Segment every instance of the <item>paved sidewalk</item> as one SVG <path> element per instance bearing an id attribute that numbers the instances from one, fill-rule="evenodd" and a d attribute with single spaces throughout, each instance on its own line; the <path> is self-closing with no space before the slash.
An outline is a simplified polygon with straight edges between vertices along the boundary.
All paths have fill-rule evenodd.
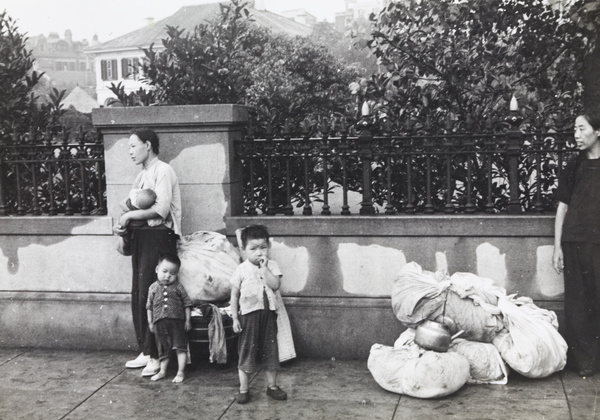
<path id="1" fill-rule="evenodd" d="M 571 371 L 563 371 L 543 380 L 531 380 L 512 373 L 508 385 L 468 385 L 449 397 L 430 400 L 417 399 L 390 393 L 380 388 L 373 380 L 364 361 L 299 359 L 283 364 L 279 384 L 288 394 L 288 401 L 272 401 L 265 395 L 266 379 L 263 372 L 256 373 L 250 384 L 251 402 L 243 406 L 234 403 L 237 386 L 237 372 L 234 365 L 220 367 L 201 362 L 188 366 L 186 380 L 180 384 L 171 383 L 175 366 L 171 366 L 167 379 L 156 382 L 140 377 L 141 369 L 124 369 L 124 362 L 136 355 L 130 352 L 27 349 L 0 349 L 0 419 L 93 419 L 188 419 L 201 420 L 224 419 L 326 419 L 386 419 L 391 420 L 482 419 L 600 419 L 597 400 L 600 393 L 600 375 L 584 380 Z"/>

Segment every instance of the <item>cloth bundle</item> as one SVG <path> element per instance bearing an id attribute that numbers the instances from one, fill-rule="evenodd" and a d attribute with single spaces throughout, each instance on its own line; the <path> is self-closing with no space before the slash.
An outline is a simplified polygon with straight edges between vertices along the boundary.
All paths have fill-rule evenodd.
<path id="1" fill-rule="evenodd" d="M 440 353 L 421 349 L 415 344 L 396 348 L 375 343 L 371 348 L 368 360 L 368 368 L 376 382 L 383 388 L 388 391 L 420 398 L 437 398 L 452 394 L 461 388 L 467 381 L 469 377 L 469 364 L 466 358 L 456 353 Z"/>
<path id="2" fill-rule="evenodd" d="M 235 269 L 240 262 L 240 256 L 225 236 L 216 232 L 199 231 L 181 238 L 177 245 L 178 256 L 181 260 L 181 266 L 179 274 L 179 279 L 194 304 L 200 304 L 204 302 L 219 302 L 230 299 L 231 285 L 230 280 Z"/>
<path id="3" fill-rule="evenodd" d="M 454 332 L 464 331 L 461 337 L 472 341 L 491 342 L 497 333 L 504 328 L 500 312 L 496 306 L 498 293 L 503 293 L 501 289 L 495 288 L 490 280 L 484 279 L 478 284 L 473 277 L 464 273 L 458 273 L 449 278 L 446 273 L 440 272 L 435 273 L 424 271 L 415 261 L 405 265 L 400 272 L 392 288 L 392 307 L 397 318 L 406 326 L 410 328 L 415 328 L 425 319 L 435 320 L 445 315 L 454 321 Z"/>
<path id="4" fill-rule="evenodd" d="M 566 364 L 567 343 L 558 332 L 558 323 L 554 312 L 542 309 L 536 306 L 531 299 L 524 297 L 516 298 L 512 295 L 499 299 L 498 305 L 502 313 L 506 328 L 495 337 L 493 343 L 498 349 L 504 360 L 516 371 L 525 376 L 532 378 L 543 378 L 563 369 Z"/>

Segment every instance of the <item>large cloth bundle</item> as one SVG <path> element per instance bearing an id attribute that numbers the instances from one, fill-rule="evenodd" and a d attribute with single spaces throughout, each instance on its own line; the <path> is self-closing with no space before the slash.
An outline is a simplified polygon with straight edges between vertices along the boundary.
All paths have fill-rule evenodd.
<path id="1" fill-rule="evenodd" d="M 420 398 L 435 398 L 449 395 L 459 390 L 468 381 L 470 368 L 467 359 L 456 353 L 440 353 L 432 351 L 425 351 L 414 344 L 396 348 L 375 343 L 371 348 L 368 360 L 368 368 L 374 379 L 380 386 L 388 391 Z"/>
<path id="2" fill-rule="evenodd" d="M 502 313 L 506 329 L 497 335 L 493 342 L 498 349 L 502 357 L 511 368 L 523 375 L 532 378 L 543 378 L 563 369 L 566 364 L 567 343 L 558 332 L 558 324 L 554 312 L 542 309 L 536 306 L 530 298 L 522 297 L 516 298 L 512 295 L 498 299 L 498 306 Z"/>
<path id="3" fill-rule="evenodd" d="M 177 251 L 181 261 L 181 266 L 179 274 L 179 279 L 194 304 L 200 304 L 206 302 L 220 302 L 229 299 L 231 291 L 230 280 L 235 269 L 240 262 L 240 256 L 224 235 L 215 232 L 199 231 L 188 236 L 182 237 L 177 246 Z"/>
<path id="4" fill-rule="evenodd" d="M 498 290 L 493 287 L 493 281 L 464 273 L 458 273 L 450 277 L 441 272 L 433 273 L 422 270 L 418 264 L 411 262 L 403 267 L 394 283 L 392 291 L 392 304 L 395 315 L 406 327 L 415 328 L 425 319 L 435 320 L 441 317 L 445 316 L 453 321 L 453 333 L 460 330 L 465 331 L 460 337 L 468 340 L 490 343 L 496 334 L 504 328 L 499 310 L 496 306 Z"/>

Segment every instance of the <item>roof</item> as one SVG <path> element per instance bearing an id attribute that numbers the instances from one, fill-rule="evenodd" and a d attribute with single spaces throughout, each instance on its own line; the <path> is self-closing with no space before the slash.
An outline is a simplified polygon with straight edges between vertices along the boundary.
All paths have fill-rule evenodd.
<path id="1" fill-rule="evenodd" d="M 69 108 L 69 106 L 73 106 L 77 111 L 84 113 L 91 113 L 93 108 L 99 108 L 98 102 L 89 95 L 82 89 L 77 85 L 66 98 L 62 102 L 65 108 Z"/>
<path id="2" fill-rule="evenodd" d="M 166 37 L 166 26 L 178 27 L 191 32 L 197 25 L 205 23 L 220 12 L 220 4 L 226 5 L 230 3 L 220 3 L 219 2 L 198 5 L 184 6 L 171 16 L 114 39 L 94 46 L 85 51 L 91 53 L 144 48 L 148 48 L 150 44 L 161 45 L 161 40 Z M 283 33 L 294 36 L 309 36 L 312 30 L 307 26 L 285 17 L 266 10 L 258 10 L 248 7 L 255 22 L 260 26 L 269 28 L 276 33 Z"/>

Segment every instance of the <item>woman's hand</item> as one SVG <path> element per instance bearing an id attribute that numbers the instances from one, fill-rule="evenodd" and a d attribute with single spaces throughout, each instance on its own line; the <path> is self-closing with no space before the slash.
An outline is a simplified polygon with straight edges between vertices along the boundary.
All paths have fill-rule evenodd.
<path id="1" fill-rule="evenodd" d="M 149 322 L 148 326 L 150 331 L 153 333 L 155 332 L 154 324 L 153 322 Z"/>
<path id="2" fill-rule="evenodd" d="M 564 258 L 562 248 L 559 246 L 555 246 L 552 260 L 553 266 L 555 270 L 558 274 L 562 273 L 564 269 Z"/>
<path id="3" fill-rule="evenodd" d="M 192 328 L 192 325 L 191 320 L 188 320 L 186 319 L 184 326 L 185 331 L 190 332 Z"/>
<path id="4" fill-rule="evenodd" d="M 239 333 L 242 330 L 240 321 L 237 318 L 233 320 L 233 330 L 235 333 Z"/>

